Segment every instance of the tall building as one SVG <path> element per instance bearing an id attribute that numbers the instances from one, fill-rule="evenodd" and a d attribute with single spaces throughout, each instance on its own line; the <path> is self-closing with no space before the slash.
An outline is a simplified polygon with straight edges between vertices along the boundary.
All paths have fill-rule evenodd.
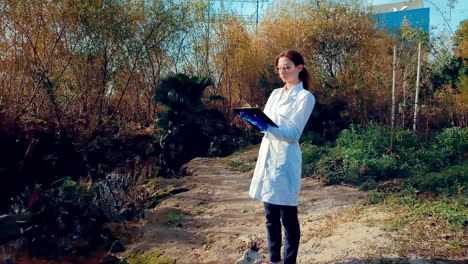
<path id="1" fill-rule="evenodd" d="M 377 22 L 376 24 L 378 28 L 383 29 L 387 29 L 390 33 L 394 33 L 398 31 L 402 24 L 405 19 L 412 27 L 419 28 L 425 31 L 425 32 L 429 32 L 429 27 L 430 23 L 429 14 L 430 16 L 429 8 L 424 8 L 424 0 L 410 0 L 401 2 L 389 4 L 376 5 L 371 7 L 371 10 L 373 14 L 372 16 Z"/>

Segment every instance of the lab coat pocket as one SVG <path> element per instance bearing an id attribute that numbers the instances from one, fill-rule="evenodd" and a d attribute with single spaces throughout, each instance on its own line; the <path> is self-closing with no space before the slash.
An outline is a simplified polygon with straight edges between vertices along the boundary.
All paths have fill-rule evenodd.
<path id="1" fill-rule="evenodd" d="M 276 190 L 277 193 L 281 193 L 286 194 L 296 193 L 296 190 L 295 183 L 293 183 L 289 171 L 284 168 L 278 167 L 275 171 L 271 180 L 271 188 Z"/>
<path id="2" fill-rule="evenodd" d="M 287 162 L 288 156 L 288 151 L 289 145 L 287 142 L 277 141 L 275 142 L 276 148 L 276 154 L 274 158 L 275 162 L 275 166 L 277 170 L 283 170 L 287 169 L 285 167 Z"/>

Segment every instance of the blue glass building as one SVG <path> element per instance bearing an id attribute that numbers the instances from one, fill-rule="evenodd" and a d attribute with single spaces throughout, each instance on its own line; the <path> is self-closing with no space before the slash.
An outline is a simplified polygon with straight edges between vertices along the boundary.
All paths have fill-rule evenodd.
<path id="1" fill-rule="evenodd" d="M 373 14 L 371 17 L 377 21 L 376 26 L 380 29 L 387 29 L 390 33 L 394 33 L 398 31 L 401 27 L 402 23 L 405 18 L 410 25 L 415 28 L 420 28 L 429 34 L 430 23 L 429 14 L 430 16 L 429 8 L 419 8 L 415 9 L 399 11 Z"/>

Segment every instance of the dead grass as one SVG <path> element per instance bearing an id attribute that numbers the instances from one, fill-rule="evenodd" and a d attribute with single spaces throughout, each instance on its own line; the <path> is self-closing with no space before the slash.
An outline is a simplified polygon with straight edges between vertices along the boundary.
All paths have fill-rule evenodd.
<path id="1" fill-rule="evenodd" d="M 374 245 L 370 243 L 365 247 L 366 251 L 373 252 L 372 257 L 376 257 L 375 253 L 385 255 L 390 254 L 406 258 L 411 258 L 416 256 L 431 259 L 441 258 L 446 259 L 460 259 L 467 255 L 468 242 L 468 234 L 466 225 L 458 219 L 466 215 L 467 209 L 463 209 L 463 202 L 449 202 L 441 200 L 433 201 L 401 201 L 408 198 L 395 197 L 387 197 L 385 202 L 369 205 L 357 205 L 349 209 L 323 216 L 319 218 L 305 217 L 305 221 L 311 223 L 306 235 L 307 239 L 322 239 L 332 236 L 339 227 L 349 222 L 358 222 L 363 223 L 367 226 L 376 226 L 385 231 L 391 242 L 386 245 Z"/>
<path id="2" fill-rule="evenodd" d="M 430 258 L 438 258 L 455 259 L 466 256 L 468 244 L 468 234 L 466 226 L 460 225 L 459 221 L 450 221 L 453 217 L 453 210 L 452 206 L 449 202 L 437 201 L 417 201 L 401 204 L 400 197 L 391 197 L 383 204 L 373 206 L 380 210 L 388 212 L 391 217 L 381 223 L 382 230 L 395 233 L 392 237 L 392 251 L 396 252 L 399 256 L 405 257 L 418 256 Z M 466 208 L 461 214 L 466 213 Z M 439 209 L 445 206 L 446 208 Z"/>
<path id="3" fill-rule="evenodd" d="M 361 218 L 364 209 L 365 209 L 362 205 L 358 205 L 335 213 L 325 215 L 325 216 L 318 219 L 314 219 L 311 217 L 305 217 L 305 222 L 313 222 L 313 225 L 308 230 L 307 234 L 306 234 L 309 239 L 314 238 L 320 239 L 332 236 L 337 228 L 341 225 L 349 222 L 356 221 Z"/>

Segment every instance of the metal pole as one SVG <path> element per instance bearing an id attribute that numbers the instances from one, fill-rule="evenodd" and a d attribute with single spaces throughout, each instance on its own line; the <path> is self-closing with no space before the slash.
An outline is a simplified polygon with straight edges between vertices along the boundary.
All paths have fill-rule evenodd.
<path id="1" fill-rule="evenodd" d="M 256 3 L 257 4 L 256 7 L 256 25 L 258 25 L 259 11 L 259 0 L 257 0 Z"/>
<path id="2" fill-rule="evenodd" d="M 393 57 L 393 70 L 392 89 L 392 101 L 391 120 L 391 127 L 394 128 L 395 124 L 395 106 L 396 108 L 395 95 L 396 77 L 396 46 L 394 46 Z"/>
<path id="3" fill-rule="evenodd" d="M 421 41 L 418 45 L 418 57 L 417 72 L 416 89 L 415 100 L 414 115 L 413 126 L 413 130 L 416 131 L 417 125 L 417 116 L 419 108 L 418 104 L 419 90 L 420 73 L 421 49 Z"/>

